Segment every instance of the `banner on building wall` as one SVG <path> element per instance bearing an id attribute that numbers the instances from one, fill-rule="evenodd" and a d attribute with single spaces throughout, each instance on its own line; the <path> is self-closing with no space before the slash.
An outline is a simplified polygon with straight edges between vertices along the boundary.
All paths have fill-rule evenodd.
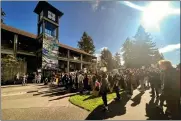
<path id="1" fill-rule="evenodd" d="M 45 39 L 43 41 L 42 57 L 42 68 L 45 69 L 58 69 L 58 51 L 59 47 L 57 43 L 55 42 L 57 41 Z"/>

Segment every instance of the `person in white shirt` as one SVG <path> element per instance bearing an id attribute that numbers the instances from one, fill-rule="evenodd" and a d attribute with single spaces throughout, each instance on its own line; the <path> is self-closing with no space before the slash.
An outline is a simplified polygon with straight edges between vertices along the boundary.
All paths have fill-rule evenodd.
<path id="1" fill-rule="evenodd" d="M 19 81 L 20 76 L 19 78 L 19 71 L 16 75 L 16 78 L 14 82 L 15 85 L 17 81 Z"/>
<path id="2" fill-rule="evenodd" d="M 41 83 L 41 74 L 38 74 L 38 83 Z"/>
<path id="3" fill-rule="evenodd" d="M 24 72 L 22 83 L 23 86 L 27 85 L 26 84 L 26 76 Z"/>
<path id="4" fill-rule="evenodd" d="M 78 87 L 81 94 L 83 93 L 83 84 L 84 76 L 80 73 L 78 76 Z"/>

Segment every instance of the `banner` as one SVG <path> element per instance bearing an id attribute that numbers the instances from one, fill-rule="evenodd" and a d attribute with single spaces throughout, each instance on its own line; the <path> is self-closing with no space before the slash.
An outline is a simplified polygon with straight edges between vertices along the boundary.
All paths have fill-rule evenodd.
<path id="1" fill-rule="evenodd" d="M 42 68 L 45 69 L 58 69 L 58 55 L 59 47 L 57 43 L 56 44 L 56 40 L 53 40 L 43 39 L 43 43 L 42 56 Z"/>

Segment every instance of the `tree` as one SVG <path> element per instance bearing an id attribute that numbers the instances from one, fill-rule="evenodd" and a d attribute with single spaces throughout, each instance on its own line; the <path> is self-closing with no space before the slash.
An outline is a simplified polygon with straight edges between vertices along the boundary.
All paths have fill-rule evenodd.
<path id="1" fill-rule="evenodd" d="M 117 52 L 114 57 L 113 63 L 115 67 L 113 68 L 119 68 L 121 65 L 121 57 L 119 53 Z"/>
<path id="2" fill-rule="evenodd" d="M 131 64 L 134 62 L 132 61 L 134 57 L 133 54 L 133 43 L 130 38 L 127 38 L 123 45 L 122 51 L 123 53 L 123 58 L 125 62 L 124 65 L 129 68 L 130 66 L 131 68 Z"/>
<path id="3" fill-rule="evenodd" d="M 123 45 L 123 57 L 125 62 L 125 66 L 128 67 L 140 68 L 142 66 L 149 66 L 153 63 L 156 63 L 159 58 L 164 57 L 160 54 L 159 54 L 157 47 L 156 49 L 156 45 L 153 41 L 152 43 L 152 38 L 150 34 L 146 32 L 144 28 L 141 26 L 139 26 L 137 33 L 135 35 L 132 40 L 128 38 L 127 39 Z"/>
<path id="4" fill-rule="evenodd" d="M 154 52 L 153 57 L 153 64 L 155 64 L 159 61 L 164 59 L 164 58 L 163 54 L 158 51 L 158 49 Z"/>
<path id="5" fill-rule="evenodd" d="M 1 23 L 4 23 L 4 18 L 6 15 L 2 8 L 1 9 Z"/>
<path id="6" fill-rule="evenodd" d="M 107 67 L 107 70 L 110 71 L 114 68 L 113 67 L 112 63 L 113 61 L 111 52 L 106 48 L 102 50 L 101 53 L 101 62 L 103 66 Z"/>
<path id="7" fill-rule="evenodd" d="M 82 37 L 80 41 L 78 41 L 78 45 L 76 46 L 80 47 L 78 48 L 90 54 L 93 54 L 95 52 L 95 48 L 92 38 L 85 32 L 84 32 Z"/>

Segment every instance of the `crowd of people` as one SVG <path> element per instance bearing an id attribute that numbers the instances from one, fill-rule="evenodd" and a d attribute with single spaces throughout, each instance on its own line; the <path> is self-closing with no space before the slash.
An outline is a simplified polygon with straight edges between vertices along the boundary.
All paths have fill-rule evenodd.
<path id="1" fill-rule="evenodd" d="M 124 90 L 129 98 L 133 95 L 133 91 L 138 88 L 138 90 L 143 94 L 146 89 L 151 88 L 151 96 L 154 97 L 159 98 L 160 102 L 157 106 L 159 108 L 163 110 L 164 102 L 166 102 L 166 104 L 167 108 L 166 113 L 173 117 L 171 118 L 174 119 L 178 119 L 180 112 L 180 65 L 178 68 L 174 68 L 171 63 L 171 62 L 164 60 L 161 61 L 160 60 L 157 67 L 138 68 L 139 69 L 133 68 L 128 68 L 123 70 L 119 70 L 115 73 L 116 72 L 99 72 L 92 74 L 87 74 L 82 72 L 70 73 L 61 74 L 60 78 L 58 82 L 59 85 L 65 85 L 66 89 L 70 91 L 74 90 L 78 91 L 82 94 L 87 91 L 92 91 L 94 95 L 94 92 L 98 92 L 97 94 L 101 95 L 104 103 L 104 110 L 108 112 L 107 95 L 110 92 L 115 92 L 116 96 L 115 100 L 119 101 L 123 100 L 120 98 L 122 98 L 119 93 L 121 89 Z"/>
<path id="2" fill-rule="evenodd" d="M 104 105 L 104 109 L 105 111 L 109 111 L 108 107 L 107 98 L 107 94 L 110 92 L 115 92 L 116 96 L 115 100 L 121 102 L 122 98 L 119 93 L 122 89 L 127 95 L 130 99 L 133 94 L 134 89 L 138 89 L 142 94 L 147 89 L 151 89 L 151 96 L 154 97 L 159 98 L 160 102 L 157 106 L 159 108 L 163 110 L 164 102 L 166 102 L 167 109 L 166 113 L 173 117 L 171 118 L 174 119 L 178 119 L 178 118 L 180 114 L 180 92 L 181 94 L 180 87 L 180 67 L 179 65 L 176 69 L 172 66 L 171 62 L 165 60 L 161 60 L 157 65 L 157 67 L 135 68 L 119 69 L 115 72 L 102 72 L 104 71 L 93 73 L 86 73 L 79 71 L 80 72 L 62 73 L 57 74 L 53 73 L 52 77 L 47 77 L 43 80 L 45 85 L 49 83 L 50 81 L 51 85 L 54 81 L 55 82 L 60 86 L 64 86 L 68 92 L 73 92 L 77 91 L 81 93 L 79 94 L 84 94 L 88 92 L 90 94 L 92 91 L 92 95 L 97 96 L 99 95 L 103 97 L 102 98 Z M 37 74 L 35 79 L 37 83 L 40 83 L 41 78 L 41 74 Z M 25 83 L 26 77 L 25 75 L 23 79 L 23 84 Z"/>
<path id="3" fill-rule="evenodd" d="M 27 85 L 29 77 L 30 77 L 28 73 L 27 74 L 25 73 L 22 74 L 18 73 L 15 75 L 14 84 L 16 84 L 20 82 L 22 83 L 22 87 L 23 86 Z M 34 83 L 41 83 L 42 78 L 42 74 L 40 73 L 34 73 L 36 74 L 32 74 L 34 75 L 32 81 Z"/>
<path id="4" fill-rule="evenodd" d="M 143 69 L 126 69 L 117 73 L 113 76 L 112 73 L 107 73 L 109 74 L 103 73 L 102 76 L 100 91 L 102 96 L 103 103 L 104 101 L 105 110 L 108 111 L 107 97 L 106 96 L 111 87 L 115 91 L 117 96 L 116 100 L 121 100 L 121 98 L 119 94 L 119 90 L 122 89 L 126 92 L 129 98 L 130 98 L 133 93 L 133 90 L 138 88 L 139 87 L 140 92 L 144 92 L 146 88 L 152 87 L 151 88 L 151 93 L 150 91 L 152 97 L 157 97 L 160 101 L 161 102 L 157 104 L 157 107 L 163 110 L 164 102 L 166 102 L 167 110 L 166 109 L 166 114 L 173 119 L 179 119 L 181 111 L 180 106 L 180 66 L 177 67 L 179 68 L 173 68 L 171 62 L 165 60 L 159 61 L 158 66 L 159 67 L 152 68 L 154 67 L 150 67 Z"/>

